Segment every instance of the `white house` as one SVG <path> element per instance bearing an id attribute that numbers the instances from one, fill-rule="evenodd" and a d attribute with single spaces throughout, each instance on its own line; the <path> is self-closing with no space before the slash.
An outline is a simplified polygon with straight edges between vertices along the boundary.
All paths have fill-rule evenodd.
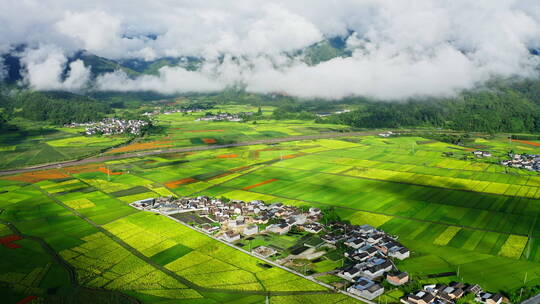
<path id="1" fill-rule="evenodd" d="M 349 293 L 371 300 L 379 296 L 384 293 L 384 287 L 368 279 L 362 278 L 358 280 L 358 282 L 347 289 Z"/>
<path id="2" fill-rule="evenodd" d="M 405 247 L 402 247 L 396 250 L 390 250 L 388 254 L 388 256 L 396 258 L 400 260 L 403 260 L 409 258 L 410 254 L 410 250 Z"/>
<path id="3" fill-rule="evenodd" d="M 252 235 L 254 235 L 258 233 L 258 226 L 256 225 L 249 225 L 245 227 L 243 231 L 243 234 L 247 236 Z"/>
<path id="4" fill-rule="evenodd" d="M 235 233 L 231 231 L 227 231 L 226 233 L 222 235 L 222 239 L 228 242 L 232 242 L 236 241 L 240 239 L 240 234 Z"/>

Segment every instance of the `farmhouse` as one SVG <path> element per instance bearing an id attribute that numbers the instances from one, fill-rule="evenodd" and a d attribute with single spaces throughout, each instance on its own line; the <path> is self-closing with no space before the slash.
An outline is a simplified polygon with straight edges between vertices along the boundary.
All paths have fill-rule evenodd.
<path id="1" fill-rule="evenodd" d="M 317 215 L 321 214 L 321 210 L 320 208 L 312 207 L 309 210 L 309 214 L 312 215 Z"/>
<path id="2" fill-rule="evenodd" d="M 228 242 L 232 242 L 236 241 L 240 239 L 240 234 L 235 233 L 231 231 L 228 231 L 222 235 L 222 239 Z"/>
<path id="3" fill-rule="evenodd" d="M 379 296 L 384 293 L 384 288 L 378 284 L 368 279 L 361 278 L 353 285 L 346 290 L 355 295 L 371 300 Z"/>
<path id="4" fill-rule="evenodd" d="M 322 231 L 323 230 L 323 226 L 317 223 L 312 223 L 308 224 L 300 225 L 299 228 L 302 229 L 307 232 L 311 233 L 316 234 Z"/>
<path id="5" fill-rule="evenodd" d="M 498 294 L 494 294 L 485 292 L 481 292 L 476 298 L 476 301 L 486 304 L 500 304 L 502 301 L 502 295 Z"/>
<path id="6" fill-rule="evenodd" d="M 428 304 L 434 302 L 435 298 L 433 295 L 428 292 L 422 290 L 414 294 L 410 294 L 400 299 L 400 302 L 406 304 Z"/>
<path id="7" fill-rule="evenodd" d="M 490 152 L 486 151 L 473 151 L 472 153 L 476 156 L 474 157 L 481 158 L 486 157 L 490 157 L 493 155 Z"/>
<path id="8" fill-rule="evenodd" d="M 377 264 L 367 268 L 362 271 L 362 275 L 370 279 L 376 279 L 382 276 L 383 276 L 384 273 L 389 271 L 392 270 L 393 266 L 391 262 L 387 260 L 383 260 L 385 261 Z"/>
<path id="9" fill-rule="evenodd" d="M 404 272 L 398 272 L 400 271 L 396 272 L 388 273 L 386 279 L 389 283 L 395 286 L 400 286 L 407 283 L 409 281 L 409 277 L 408 273 Z"/>
<path id="10" fill-rule="evenodd" d="M 440 283 L 436 284 L 425 285 L 421 291 L 406 296 L 401 299 L 401 303 L 411 303 L 420 304 L 431 303 L 429 301 L 440 303 L 452 304 L 467 294 L 471 293 L 476 295 L 476 301 L 486 304 L 499 304 L 502 300 L 502 296 L 497 294 L 493 294 L 481 292 L 480 286 L 476 285 L 469 285 L 459 282 L 451 282 L 449 285 Z"/>
<path id="11" fill-rule="evenodd" d="M 366 242 L 364 239 L 360 238 L 353 237 L 345 241 L 344 244 L 345 245 L 352 248 L 357 249 L 358 249 L 366 244 Z"/>
<path id="12" fill-rule="evenodd" d="M 395 250 L 390 250 L 388 254 L 388 256 L 396 258 L 400 260 L 403 260 L 409 258 L 410 254 L 410 250 L 405 247 L 400 247 L 399 249 Z"/>
<path id="13" fill-rule="evenodd" d="M 248 225 L 250 226 L 246 226 L 243 231 L 243 234 L 247 236 L 254 235 L 258 233 L 258 226 L 256 225 Z"/>
<path id="14" fill-rule="evenodd" d="M 290 231 L 291 226 L 290 226 L 285 223 L 280 223 L 282 224 L 273 224 L 267 227 L 266 230 L 270 232 L 276 233 L 281 235 L 285 234 Z"/>
<path id="15" fill-rule="evenodd" d="M 269 247 L 263 246 L 259 246 L 252 250 L 252 252 L 261 256 L 265 258 L 267 258 L 277 253 L 278 252 L 274 249 Z"/>
<path id="16" fill-rule="evenodd" d="M 353 265 L 355 266 L 350 266 L 348 267 L 344 270 L 338 273 L 338 276 L 350 281 L 353 282 L 355 278 L 361 275 L 361 271 L 357 265 Z"/>

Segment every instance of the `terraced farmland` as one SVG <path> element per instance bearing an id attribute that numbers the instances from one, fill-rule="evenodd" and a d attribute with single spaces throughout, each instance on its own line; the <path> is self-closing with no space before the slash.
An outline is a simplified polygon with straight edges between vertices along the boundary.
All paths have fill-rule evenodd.
<path id="1" fill-rule="evenodd" d="M 185 196 L 206 195 L 247 200 L 257 199 L 288 204 L 335 208 L 342 218 L 356 224 L 371 224 L 397 236 L 413 251 L 412 258 L 399 263 L 399 267 L 420 278 L 444 272 L 456 272 L 463 281 L 480 284 L 490 290 L 509 290 L 520 286 L 527 274 L 526 284 L 540 284 L 540 225 L 538 221 L 540 177 L 528 171 L 510 170 L 487 160 L 462 160 L 444 156 L 443 152 L 471 153 L 465 148 L 414 137 L 380 138 L 367 136 L 353 138 L 312 140 L 183 153 L 164 154 L 4 177 L 0 181 L 5 192 L 0 193 L 0 219 L 11 222 L 24 233 L 42 238 L 66 261 L 76 269 L 79 281 L 84 286 L 122 292 L 151 303 L 172 300 L 189 303 L 205 302 L 224 303 L 242 298 L 245 303 L 261 302 L 268 293 L 272 303 L 309 303 L 320 297 L 329 303 L 349 301 L 344 296 L 330 293 L 320 286 L 279 269 L 262 266 L 260 261 L 215 241 L 163 217 L 142 213 L 127 206 L 129 202 L 144 198 L 172 195 Z M 28 291 L 18 291 L 18 295 L 29 295 Z M 42 295 L 43 291 L 36 290 L 35 295 Z"/>

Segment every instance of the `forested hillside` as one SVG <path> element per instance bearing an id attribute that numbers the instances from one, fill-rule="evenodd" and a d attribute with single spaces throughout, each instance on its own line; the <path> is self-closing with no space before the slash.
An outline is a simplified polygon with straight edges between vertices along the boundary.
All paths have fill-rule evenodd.
<path id="1" fill-rule="evenodd" d="M 2 95 L 0 101 L 0 112 L 5 120 L 18 116 L 31 120 L 38 121 L 42 121 L 54 124 L 60 125 L 72 122 L 85 122 L 98 120 L 104 117 L 104 115 L 112 112 L 111 108 L 108 104 L 83 96 L 65 92 L 40 92 L 26 91 L 17 94 L 12 97 Z"/>
<path id="2" fill-rule="evenodd" d="M 366 128 L 432 127 L 437 127 L 465 131 L 498 132 L 540 132 L 540 83 L 536 81 L 523 81 L 512 85 L 462 93 L 458 97 L 445 99 L 434 99 L 412 100 L 404 102 L 395 102 L 371 101 L 363 102 L 359 110 L 358 110 L 317 120 L 321 122 L 342 123 L 352 126 Z"/>

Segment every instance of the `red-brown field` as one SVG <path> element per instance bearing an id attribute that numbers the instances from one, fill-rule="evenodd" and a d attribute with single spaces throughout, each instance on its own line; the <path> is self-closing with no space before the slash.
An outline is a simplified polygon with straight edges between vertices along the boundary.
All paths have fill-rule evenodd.
<path id="1" fill-rule="evenodd" d="M 540 147 L 540 143 L 534 142 L 523 140 L 512 139 L 513 142 L 516 142 L 530 145 L 538 147 Z"/>
<path id="2" fill-rule="evenodd" d="M 173 181 L 165 183 L 165 186 L 172 189 L 178 188 L 180 185 L 185 184 L 196 182 L 198 181 L 192 178 L 186 178 L 175 181 Z"/>
<path id="3" fill-rule="evenodd" d="M 34 183 L 45 180 L 56 179 L 66 178 L 71 177 L 63 172 L 57 169 L 52 169 L 50 170 L 40 171 L 23 173 L 18 175 L 13 176 L 3 177 L 5 179 L 25 182 Z"/>
<path id="4" fill-rule="evenodd" d="M 203 138 L 202 141 L 207 144 L 211 144 L 216 143 L 216 140 L 211 138 Z"/>
<path id="5" fill-rule="evenodd" d="M 8 236 L 7 236 L 0 238 L 0 244 L 8 248 L 15 249 L 20 248 L 20 245 L 14 243 L 14 242 L 22 239 L 22 237 L 18 235 L 10 235 Z"/>
<path id="6" fill-rule="evenodd" d="M 225 154 L 221 155 L 218 155 L 217 158 L 236 158 L 239 156 L 236 154 Z"/>
<path id="7" fill-rule="evenodd" d="M 243 188 L 243 190 L 250 190 L 250 189 L 264 185 L 278 180 L 279 179 L 269 179 L 271 180 L 264 181 L 260 183 L 248 186 Z"/>
<path id="8" fill-rule="evenodd" d="M 24 304 L 29 303 L 36 299 L 38 297 L 34 296 L 28 296 L 26 297 L 21 300 L 16 303 L 18 304 Z"/>
<path id="9" fill-rule="evenodd" d="M 282 159 L 290 159 L 298 157 L 304 155 L 302 154 L 292 154 L 290 155 L 286 155 L 282 156 Z"/>

